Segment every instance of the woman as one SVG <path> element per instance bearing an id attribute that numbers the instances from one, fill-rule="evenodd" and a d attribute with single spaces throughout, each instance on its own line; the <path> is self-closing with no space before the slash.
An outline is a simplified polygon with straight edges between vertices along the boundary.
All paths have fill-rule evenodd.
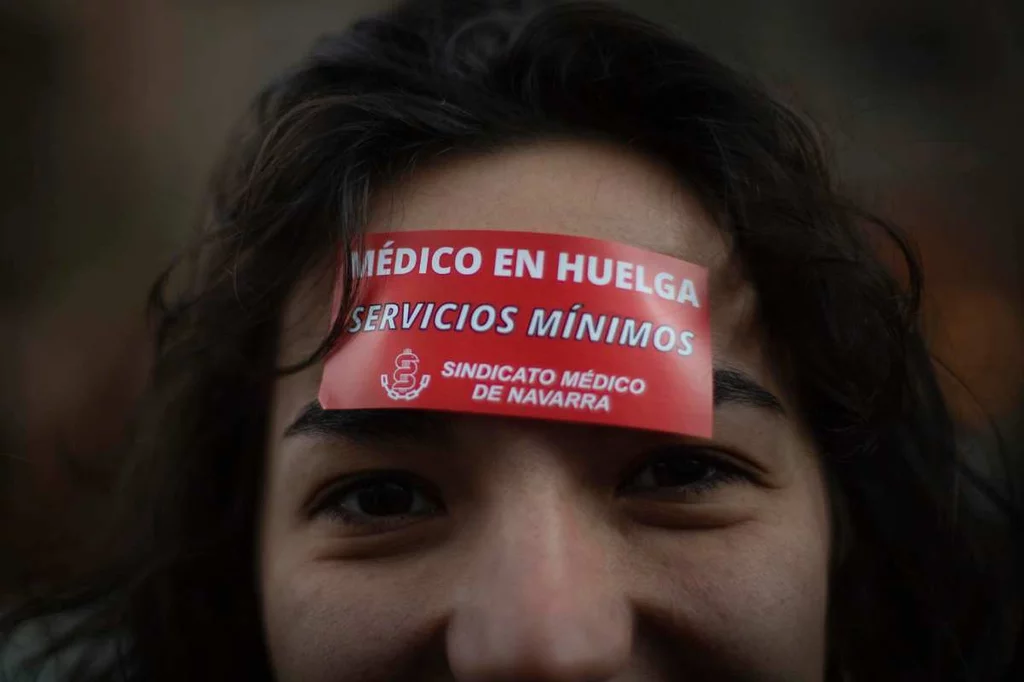
<path id="1" fill-rule="evenodd" d="M 836 193 L 814 137 L 794 115 L 713 59 L 624 11 L 598 5 L 413 1 L 318 44 L 306 61 L 262 91 L 216 178 L 208 226 L 191 255 L 192 277 L 177 289 L 166 276 L 155 290 L 158 360 L 126 470 L 110 572 L 46 594 L 8 616 L 3 631 L 73 613 L 50 629 L 42 659 L 65 659 L 71 679 L 210 680 L 996 680 L 1010 674 L 1019 619 L 1005 507 L 959 461 L 951 427 L 918 326 L 919 268 L 897 231 L 859 212 Z M 338 250 L 346 264 L 361 235 L 435 229 L 529 230 L 618 241 L 706 267 L 710 278 L 712 347 L 716 365 L 740 368 L 757 390 L 716 405 L 712 438 L 683 437 L 579 424 L 406 410 L 364 414 L 322 410 L 316 402 L 325 359 L 343 334 L 329 306 Z M 907 284 L 902 286 L 874 257 L 861 230 L 873 225 L 903 254 Z M 339 304 L 350 311 L 359 294 L 349 280 Z"/>

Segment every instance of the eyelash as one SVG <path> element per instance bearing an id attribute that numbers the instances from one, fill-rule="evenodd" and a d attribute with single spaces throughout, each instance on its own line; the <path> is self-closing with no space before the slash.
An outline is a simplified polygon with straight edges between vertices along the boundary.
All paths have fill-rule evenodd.
<path id="1" fill-rule="evenodd" d="M 315 499 L 310 508 L 310 517 L 325 517 L 368 532 L 381 532 L 402 527 L 430 517 L 442 515 L 445 510 L 439 491 L 427 481 L 407 471 L 399 470 L 381 470 L 360 473 L 345 478 L 330 487 Z M 680 503 L 690 502 L 726 484 L 752 481 L 751 474 L 721 455 L 705 449 L 669 447 L 647 454 L 639 465 L 629 470 L 628 481 L 617 489 L 617 494 Z M 351 510 L 344 506 L 347 497 L 381 487 L 391 483 L 419 498 L 421 507 L 424 500 L 429 506 L 429 510 L 402 514 L 375 516 Z M 657 480 L 649 490 L 633 482 L 653 466 L 666 463 L 683 464 L 695 463 L 704 469 L 705 475 L 695 482 L 679 486 L 657 486 Z M 648 478 L 655 479 L 653 472 Z"/>
<path id="2" fill-rule="evenodd" d="M 660 487 L 648 492 L 641 489 L 638 485 L 624 484 L 617 489 L 620 494 L 630 494 L 652 498 L 669 499 L 682 502 L 689 501 L 729 483 L 751 481 L 753 476 L 738 465 L 730 461 L 723 455 L 708 449 L 689 447 L 669 446 L 646 454 L 638 466 L 631 469 L 627 478 L 633 480 L 646 470 L 654 465 L 668 463 L 695 463 L 711 471 L 699 480 L 686 485 Z"/>
<path id="3" fill-rule="evenodd" d="M 444 506 L 440 501 L 440 494 L 431 484 L 419 477 L 406 471 L 398 470 L 380 470 L 356 474 L 345 478 L 329 488 L 313 503 L 310 514 L 314 517 L 321 516 L 336 519 L 347 525 L 380 531 L 408 524 L 413 520 L 441 514 L 445 511 Z M 435 508 L 428 514 L 399 514 L 387 516 L 372 516 L 346 509 L 344 503 L 346 497 L 379 486 L 396 483 L 429 501 Z"/>

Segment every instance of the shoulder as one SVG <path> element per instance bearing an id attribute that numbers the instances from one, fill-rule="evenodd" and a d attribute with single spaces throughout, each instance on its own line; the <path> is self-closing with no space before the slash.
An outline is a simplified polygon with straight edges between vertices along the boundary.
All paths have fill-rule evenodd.
<path id="1" fill-rule="evenodd" d="M 132 678 L 118 663 L 119 637 L 114 633 L 79 636 L 79 628 L 88 614 L 67 613 L 37 618 L 18 624 L 0 644 L 0 682 L 58 682 L 95 679 L 127 681 Z"/>

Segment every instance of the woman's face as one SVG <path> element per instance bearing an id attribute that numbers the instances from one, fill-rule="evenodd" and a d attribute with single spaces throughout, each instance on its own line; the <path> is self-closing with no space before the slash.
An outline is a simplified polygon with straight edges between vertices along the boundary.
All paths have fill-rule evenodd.
<path id="1" fill-rule="evenodd" d="M 823 472 L 797 412 L 766 360 L 753 314 L 754 292 L 735 275 L 724 239 L 700 204 L 666 169 L 621 149 L 582 143 L 546 143 L 426 169 L 376 203 L 370 230 L 482 229 L 548 231 L 621 241 L 703 265 L 709 269 L 715 368 L 729 368 L 733 381 L 717 387 L 713 439 L 707 440 L 573 424 L 412 411 L 308 416 L 307 407 L 318 397 L 320 367 L 281 379 L 274 392 L 261 527 L 259 580 L 269 654 L 279 680 L 328 681 L 475 680 L 479 681 L 740 680 L 815 681 L 823 678 L 830 526 Z M 315 347 L 326 327 L 331 283 L 321 277 L 302 286 L 289 305 L 283 330 L 282 361 L 292 360 Z"/>

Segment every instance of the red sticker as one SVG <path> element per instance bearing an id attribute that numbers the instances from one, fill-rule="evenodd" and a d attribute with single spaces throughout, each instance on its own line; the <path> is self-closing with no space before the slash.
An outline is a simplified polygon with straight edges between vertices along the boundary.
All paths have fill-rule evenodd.
<path id="1" fill-rule="evenodd" d="M 590 423 L 710 437 L 712 428 L 712 372 L 706 270 L 700 266 L 628 245 L 546 232 L 460 231 L 420 231 L 367 235 L 364 249 L 354 255 L 347 268 L 362 280 L 359 301 L 349 314 L 339 343 L 325 364 L 319 399 L 324 409 L 415 408 Z"/>

